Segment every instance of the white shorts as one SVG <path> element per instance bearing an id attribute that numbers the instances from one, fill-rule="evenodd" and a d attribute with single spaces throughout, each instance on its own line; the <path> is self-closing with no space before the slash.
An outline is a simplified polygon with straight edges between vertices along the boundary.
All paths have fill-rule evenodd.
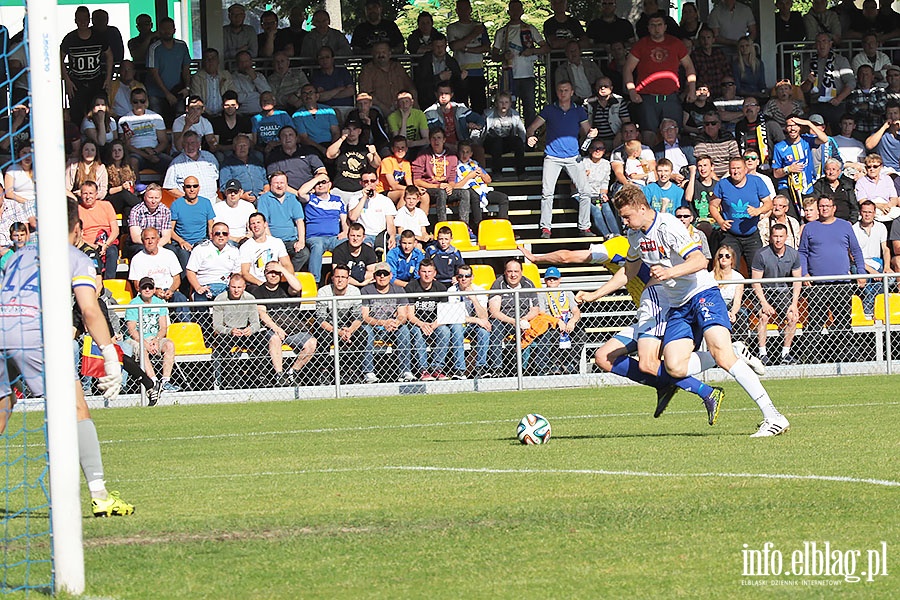
<path id="1" fill-rule="evenodd" d="M 665 332 L 666 324 L 665 318 L 669 308 L 666 296 L 658 288 L 658 284 L 646 288 L 642 294 L 636 315 L 636 321 L 633 325 L 626 327 L 613 336 L 624 345 L 629 353 L 636 352 L 638 340 L 643 337 L 650 337 L 662 340 Z"/>

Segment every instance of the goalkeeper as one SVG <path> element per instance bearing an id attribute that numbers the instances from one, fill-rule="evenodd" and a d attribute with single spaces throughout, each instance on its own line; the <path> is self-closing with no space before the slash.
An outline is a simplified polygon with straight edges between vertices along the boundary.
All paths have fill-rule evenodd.
<path id="1" fill-rule="evenodd" d="M 15 400 L 10 381 L 10 372 L 17 368 L 30 390 L 37 396 L 42 396 L 44 392 L 40 303 L 38 254 L 35 248 L 27 247 L 16 253 L 7 266 L 0 288 L 0 388 L 0 434 L 4 431 Z M 69 254 L 71 282 L 75 303 L 81 312 L 87 330 L 102 350 L 106 376 L 100 378 L 98 386 L 108 400 L 118 396 L 122 382 L 121 366 L 105 319 L 97 300 L 95 270 L 90 258 L 73 246 L 78 222 L 78 204 L 71 198 L 68 202 Z M 109 492 L 106 488 L 98 436 L 80 385 L 75 385 L 79 456 L 80 462 L 92 499 L 93 516 L 124 516 L 134 513 L 134 507 L 120 499 L 118 492 Z"/>

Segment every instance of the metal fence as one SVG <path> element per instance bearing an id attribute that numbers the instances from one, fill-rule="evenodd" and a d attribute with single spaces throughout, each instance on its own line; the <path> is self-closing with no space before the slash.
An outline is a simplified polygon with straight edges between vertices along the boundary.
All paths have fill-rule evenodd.
<path id="1" fill-rule="evenodd" d="M 802 72 L 803 66 L 816 54 L 815 41 L 805 41 L 803 42 L 784 42 L 776 44 L 776 66 L 777 80 L 786 78 L 798 85 L 805 79 L 807 74 Z M 863 50 L 861 40 L 848 40 L 834 45 L 833 51 L 851 61 L 854 56 Z M 878 50 L 885 53 L 895 64 L 900 58 L 900 47 L 895 40 L 887 45 L 879 46 Z"/>
<path id="2" fill-rule="evenodd" d="M 580 306 L 581 318 L 567 342 L 552 325 L 523 349 L 522 338 L 534 336 L 534 330 L 524 331 L 526 305 L 550 288 L 476 292 L 481 302 L 502 294 L 512 298 L 514 325 L 490 319 L 490 330 L 479 324 L 459 324 L 461 301 L 462 292 L 428 295 L 439 304 L 437 321 L 442 323 L 432 333 L 410 323 L 359 326 L 351 336 L 322 328 L 323 320 L 353 328 L 360 304 L 371 296 L 277 301 L 233 301 L 226 305 L 262 304 L 288 335 L 302 334 L 286 341 L 302 345 L 307 334 L 317 340 L 314 355 L 293 378 L 276 377 L 272 354 L 283 353 L 284 371 L 295 365 L 303 349 L 270 342 L 267 329 L 251 337 L 238 338 L 214 333 L 209 309 L 223 304 L 197 303 L 167 305 L 174 320 L 168 335 L 176 343 L 172 381 L 181 391 L 164 393 L 160 404 L 277 400 L 428 393 L 466 393 L 495 390 L 550 389 L 623 384 L 626 380 L 600 371 L 593 363 L 593 353 L 618 331 L 632 322 L 636 311 L 628 296 L 613 296 Z M 781 361 L 784 330 L 785 292 L 792 280 L 763 280 L 766 298 L 782 315 L 765 328 L 759 328 L 759 307 L 749 279 L 724 285 L 744 285 L 742 306 L 733 325 L 733 337 L 757 353 L 761 332 L 772 360 L 765 377 L 772 378 L 857 374 L 892 374 L 900 357 L 900 298 L 892 275 L 871 275 L 863 288 L 850 276 L 839 282 L 824 282 L 819 278 L 805 278 L 799 303 L 799 321 L 789 360 Z M 146 391 L 131 377 L 116 405 L 147 404 Z M 711 381 L 728 377 L 715 368 L 702 376 Z M 162 369 L 163 356 L 150 358 L 158 377 Z M 144 311 L 157 306 L 140 305 L 138 323 L 144 323 Z M 377 298 L 408 301 L 410 297 L 384 295 Z M 780 292 L 771 287 L 780 282 L 788 284 Z M 577 291 L 578 287 L 563 286 L 553 289 Z M 190 313 L 177 315 L 182 306 Z M 93 404 L 105 404 L 100 396 Z"/>

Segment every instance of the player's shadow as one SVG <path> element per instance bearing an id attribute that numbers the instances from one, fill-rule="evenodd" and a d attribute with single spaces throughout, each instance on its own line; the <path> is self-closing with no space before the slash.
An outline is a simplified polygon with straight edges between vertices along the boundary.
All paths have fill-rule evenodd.
<path id="1" fill-rule="evenodd" d="M 695 432 L 673 432 L 669 433 L 632 433 L 602 434 L 562 435 L 553 435 L 550 441 L 567 440 L 617 439 L 640 438 L 659 438 L 682 437 L 718 437 L 742 435 L 738 433 L 731 433 L 711 432 L 707 433 Z M 520 443 L 515 438 L 512 443 Z M 507 440 L 510 438 L 499 438 L 502 440 Z"/>

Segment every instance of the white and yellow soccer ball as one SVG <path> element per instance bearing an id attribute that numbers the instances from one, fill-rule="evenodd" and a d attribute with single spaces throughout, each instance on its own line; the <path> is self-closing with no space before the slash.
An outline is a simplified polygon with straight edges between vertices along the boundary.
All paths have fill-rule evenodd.
<path id="1" fill-rule="evenodd" d="M 522 444 L 531 445 L 545 444 L 550 440 L 551 434 L 551 427 L 549 421 L 544 417 L 538 414 L 529 414 L 522 418 L 517 427 L 517 438 Z"/>

